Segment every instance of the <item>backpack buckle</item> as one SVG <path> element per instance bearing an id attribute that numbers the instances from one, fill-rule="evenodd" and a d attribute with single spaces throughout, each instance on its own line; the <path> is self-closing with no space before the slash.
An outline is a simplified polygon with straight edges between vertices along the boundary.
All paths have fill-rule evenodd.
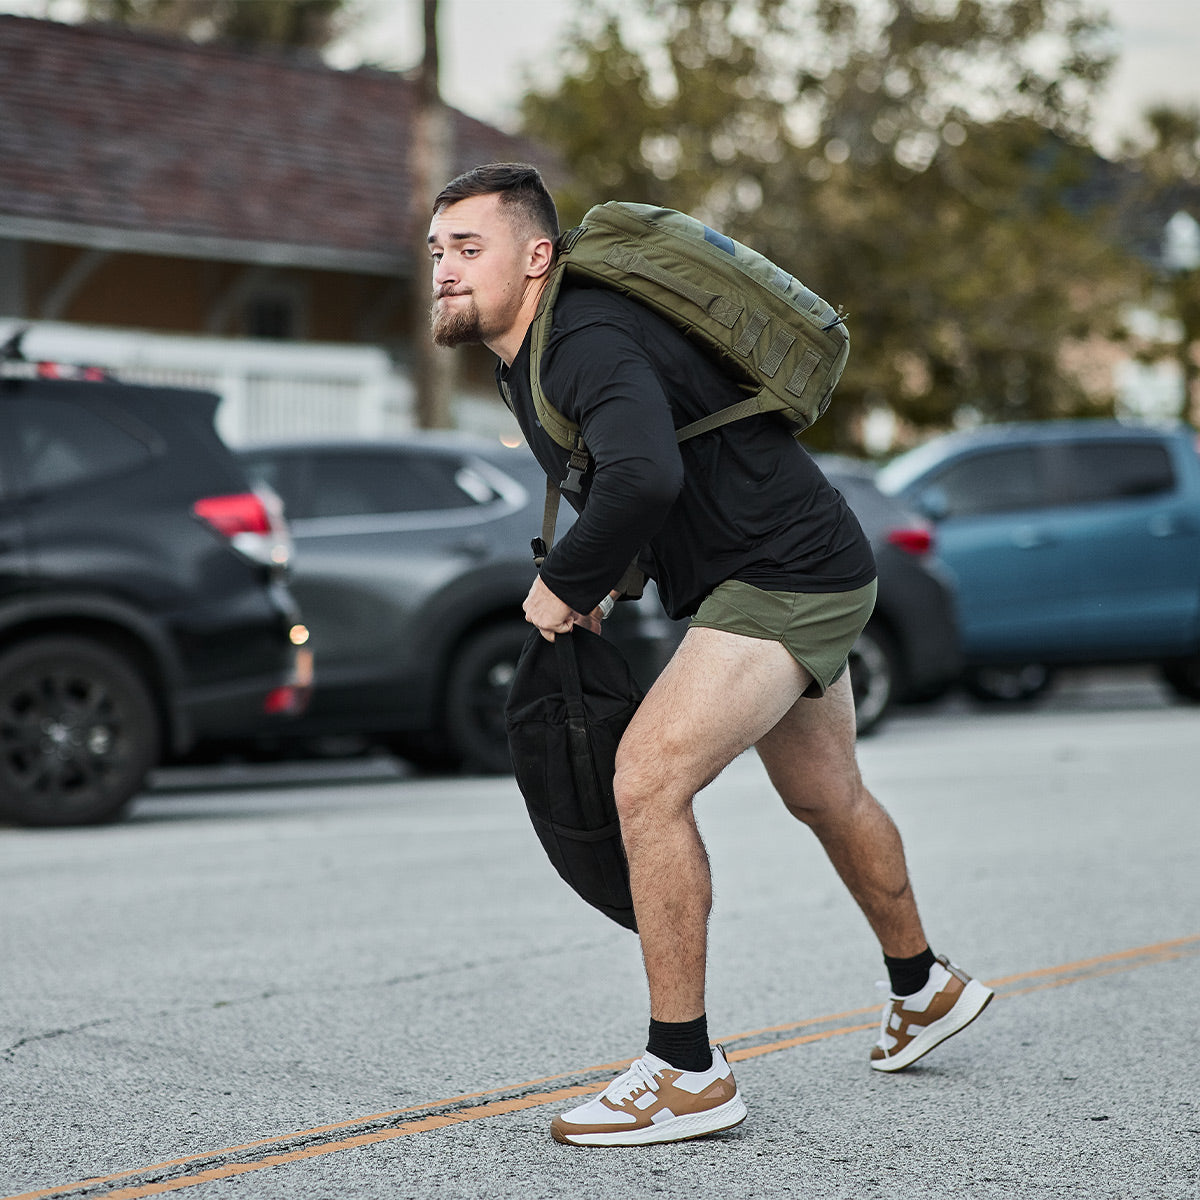
<path id="1" fill-rule="evenodd" d="M 568 463 L 566 476 L 559 486 L 561 491 L 577 493 L 582 493 L 582 477 L 587 468 L 589 460 L 586 450 L 581 447 L 576 447 L 572 452 Z"/>

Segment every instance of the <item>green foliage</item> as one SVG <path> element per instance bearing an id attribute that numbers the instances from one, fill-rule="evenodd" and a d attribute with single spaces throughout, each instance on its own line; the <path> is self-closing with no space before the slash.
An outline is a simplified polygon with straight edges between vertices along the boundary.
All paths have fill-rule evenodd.
<path id="1" fill-rule="evenodd" d="M 1155 106 L 1145 114 L 1148 137 L 1124 147 L 1125 163 L 1138 184 L 1130 190 L 1125 204 L 1136 214 L 1152 214 L 1150 228 L 1162 237 L 1168 221 L 1182 213 L 1200 222 L 1200 106 Z M 1164 242 L 1158 270 L 1146 278 L 1146 303 L 1169 318 L 1168 331 L 1173 324 L 1178 333 L 1163 341 L 1138 344 L 1136 357 L 1145 362 L 1173 358 L 1178 366 L 1184 387 L 1183 417 L 1200 420 L 1200 266 L 1190 261 L 1172 261 Z"/>
<path id="2" fill-rule="evenodd" d="M 864 412 L 885 405 L 915 426 L 945 426 L 965 407 L 991 419 L 1062 415 L 1102 409 L 1112 398 L 1088 396 L 1064 361 L 1065 352 L 1093 335 L 1113 335 L 1120 303 L 1137 287 L 1133 266 L 1115 251 L 1105 215 L 1088 196 L 1094 159 L 1084 144 L 1089 98 L 1110 64 L 1101 43 L 1105 27 L 1075 0 L 893 0 L 867 5 L 837 0 L 591 0 L 583 5 L 565 46 L 563 80 L 554 90 L 526 97 L 525 131 L 558 149 L 574 182 L 561 196 L 564 220 L 575 221 L 590 204 L 615 197 L 687 210 L 767 254 L 848 313 L 853 353 L 832 407 L 810 435 L 816 444 L 856 449 Z"/>

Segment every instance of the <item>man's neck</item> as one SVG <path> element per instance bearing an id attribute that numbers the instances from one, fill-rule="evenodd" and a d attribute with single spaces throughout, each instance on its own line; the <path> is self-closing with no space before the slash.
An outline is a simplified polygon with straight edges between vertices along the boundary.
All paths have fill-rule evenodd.
<path id="1" fill-rule="evenodd" d="M 502 333 L 484 343 L 507 366 L 511 366 L 523 343 L 536 314 L 543 290 L 547 282 L 547 277 L 543 276 L 533 279 L 529 279 L 520 306 L 514 319 L 508 328 Z"/>

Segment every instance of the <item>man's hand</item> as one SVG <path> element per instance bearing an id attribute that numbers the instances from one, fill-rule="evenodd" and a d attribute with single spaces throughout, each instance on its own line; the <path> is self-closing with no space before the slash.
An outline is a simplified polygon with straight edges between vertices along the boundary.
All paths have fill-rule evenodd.
<path id="1" fill-rule="evenodd" d="M 555 595 L 538 576 L 535 580 L 523 604 L 526 621 L 535 626 L 546 640 L 553 641 L 556 633 L 567 633 L 575 625 L 579 625 L 597 634 L 601 634 L 601 615 L 598 607 L 586 615 L 578 613 Z"/>

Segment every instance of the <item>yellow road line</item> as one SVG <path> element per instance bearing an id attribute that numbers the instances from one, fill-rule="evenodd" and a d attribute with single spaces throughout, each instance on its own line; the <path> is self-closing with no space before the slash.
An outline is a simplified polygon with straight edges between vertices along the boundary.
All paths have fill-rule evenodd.
<path id="1" fill-rule="evenodd" d="M 163 1180 L 93 1194 L 90 1200 L 134 1200 L 420 1133 L 578 1098 L 604 1089 L 612 1072 L 629 1065 L 631 1058 L 547 1077 L 380 1113 L 71 1183 L 6 1197 L 0 1200 L 39 1200 L 139 1176 L 145 1176 L 204 1160 L 226 1158 L 265 1147 L 285 1144 L 418 1112 L 425 1114 L 396 1125 L 228 1163 Z M 1200 934 L 1003 977 L 989 982 L 1000 999 L 1049 989 L 1175 960 L 1200 951 Z M 876 1029 L 876 1021 L 834 1024 L 867 1014 L 879 1014 L 879 1005 L 730 1035 L 719 1040 L 724 1044 L 820 1026 L 827 1027 L 728 1051 L 729 1061 L 736 1062 L 843 1035 Z M 502 1093 L 520 1092 L 562 1080 L 603 1073 L 603 1080 L 472 1104 L 467 1102 Z"/>

